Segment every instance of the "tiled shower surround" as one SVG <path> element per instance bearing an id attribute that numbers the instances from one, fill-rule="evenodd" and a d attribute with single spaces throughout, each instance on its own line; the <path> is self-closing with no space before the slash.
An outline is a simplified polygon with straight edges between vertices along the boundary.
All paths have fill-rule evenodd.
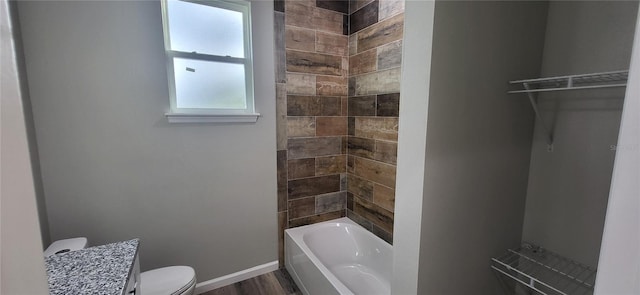
<path id="1" fill-rule="evenodd" d="M 405 0 L 345 1 L 297 0 L 276 1 L 275 5 L 277 118 L 278 213 L 280 242 L 280 261 L 282 266 L 284 229 L 347 216 L 387 241 L 392 242 L 396 165 L 401 53 Z"/>

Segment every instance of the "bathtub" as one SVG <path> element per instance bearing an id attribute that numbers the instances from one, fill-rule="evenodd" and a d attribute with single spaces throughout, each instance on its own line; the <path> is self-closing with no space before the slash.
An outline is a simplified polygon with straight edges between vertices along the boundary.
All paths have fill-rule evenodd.
<path id="1" fill-rule="evenodd" d="M 390 283 L 392 268 L 392 246 L 346 217 L 329 221 L 285 230 L 285 262 L 286 268 L 303 293 L 307 295 L 352 294 L 372 295 L 377 294 L 390 294 Z"/>

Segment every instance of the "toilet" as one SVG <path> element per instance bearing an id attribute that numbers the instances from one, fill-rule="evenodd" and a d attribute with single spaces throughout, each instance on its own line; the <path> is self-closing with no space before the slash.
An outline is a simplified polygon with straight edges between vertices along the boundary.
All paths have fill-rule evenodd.
<path id="1" fill-rule="evenodd" d="M 55 254 L 60 254 L 68 252 L 86 248 L 88 241 L 84 236 L 79 238 L 73 238 L 55 241 L 44 251 L 44 257 L 48 257 Z"/>
<path id="2" fill-rule="evenodd" d="M 169 266 L 140 273 L 140 287 L 141 295 L 190 295 L 194 294 L 196 283 L 195 271 L 190 266 Z M 47 257 L 55 254 L 59 254 L 86 248 L 88 240 L 82 236 L 81 238 L 73 238 L 56 241 L 49 246 L 44 252 L 44 256 Z"/>
<path id="3" fill-rule="evenodd" d="M 190 266 L 169 266 L 140 273 L 141 291 L 141 295 L 189 295 L 194 294 L 196 284 L 195 271 Z"/>

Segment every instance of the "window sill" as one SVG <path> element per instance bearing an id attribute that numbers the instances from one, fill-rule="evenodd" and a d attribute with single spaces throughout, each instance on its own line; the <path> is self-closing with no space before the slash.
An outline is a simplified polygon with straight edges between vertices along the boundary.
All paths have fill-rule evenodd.
<path id="1" fill-rule="evenodd" d="M 180 113 L 171 113 L 173 112 L 164 114 L 167 118 L 169 123 L 255 123 L 260 115 L 259 113 L 241 114 L 202 114 Z"/>

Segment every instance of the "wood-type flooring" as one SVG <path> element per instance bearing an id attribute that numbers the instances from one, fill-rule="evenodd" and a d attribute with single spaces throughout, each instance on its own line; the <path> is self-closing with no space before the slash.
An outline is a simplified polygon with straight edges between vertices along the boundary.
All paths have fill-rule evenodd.
<path id="1" fill-rule="evenodd" d="M 234 284 L 209 291 L 201 294 L 204 295 L 300 295 L 302 294 L 285 268 L 239 282 Z"/>

